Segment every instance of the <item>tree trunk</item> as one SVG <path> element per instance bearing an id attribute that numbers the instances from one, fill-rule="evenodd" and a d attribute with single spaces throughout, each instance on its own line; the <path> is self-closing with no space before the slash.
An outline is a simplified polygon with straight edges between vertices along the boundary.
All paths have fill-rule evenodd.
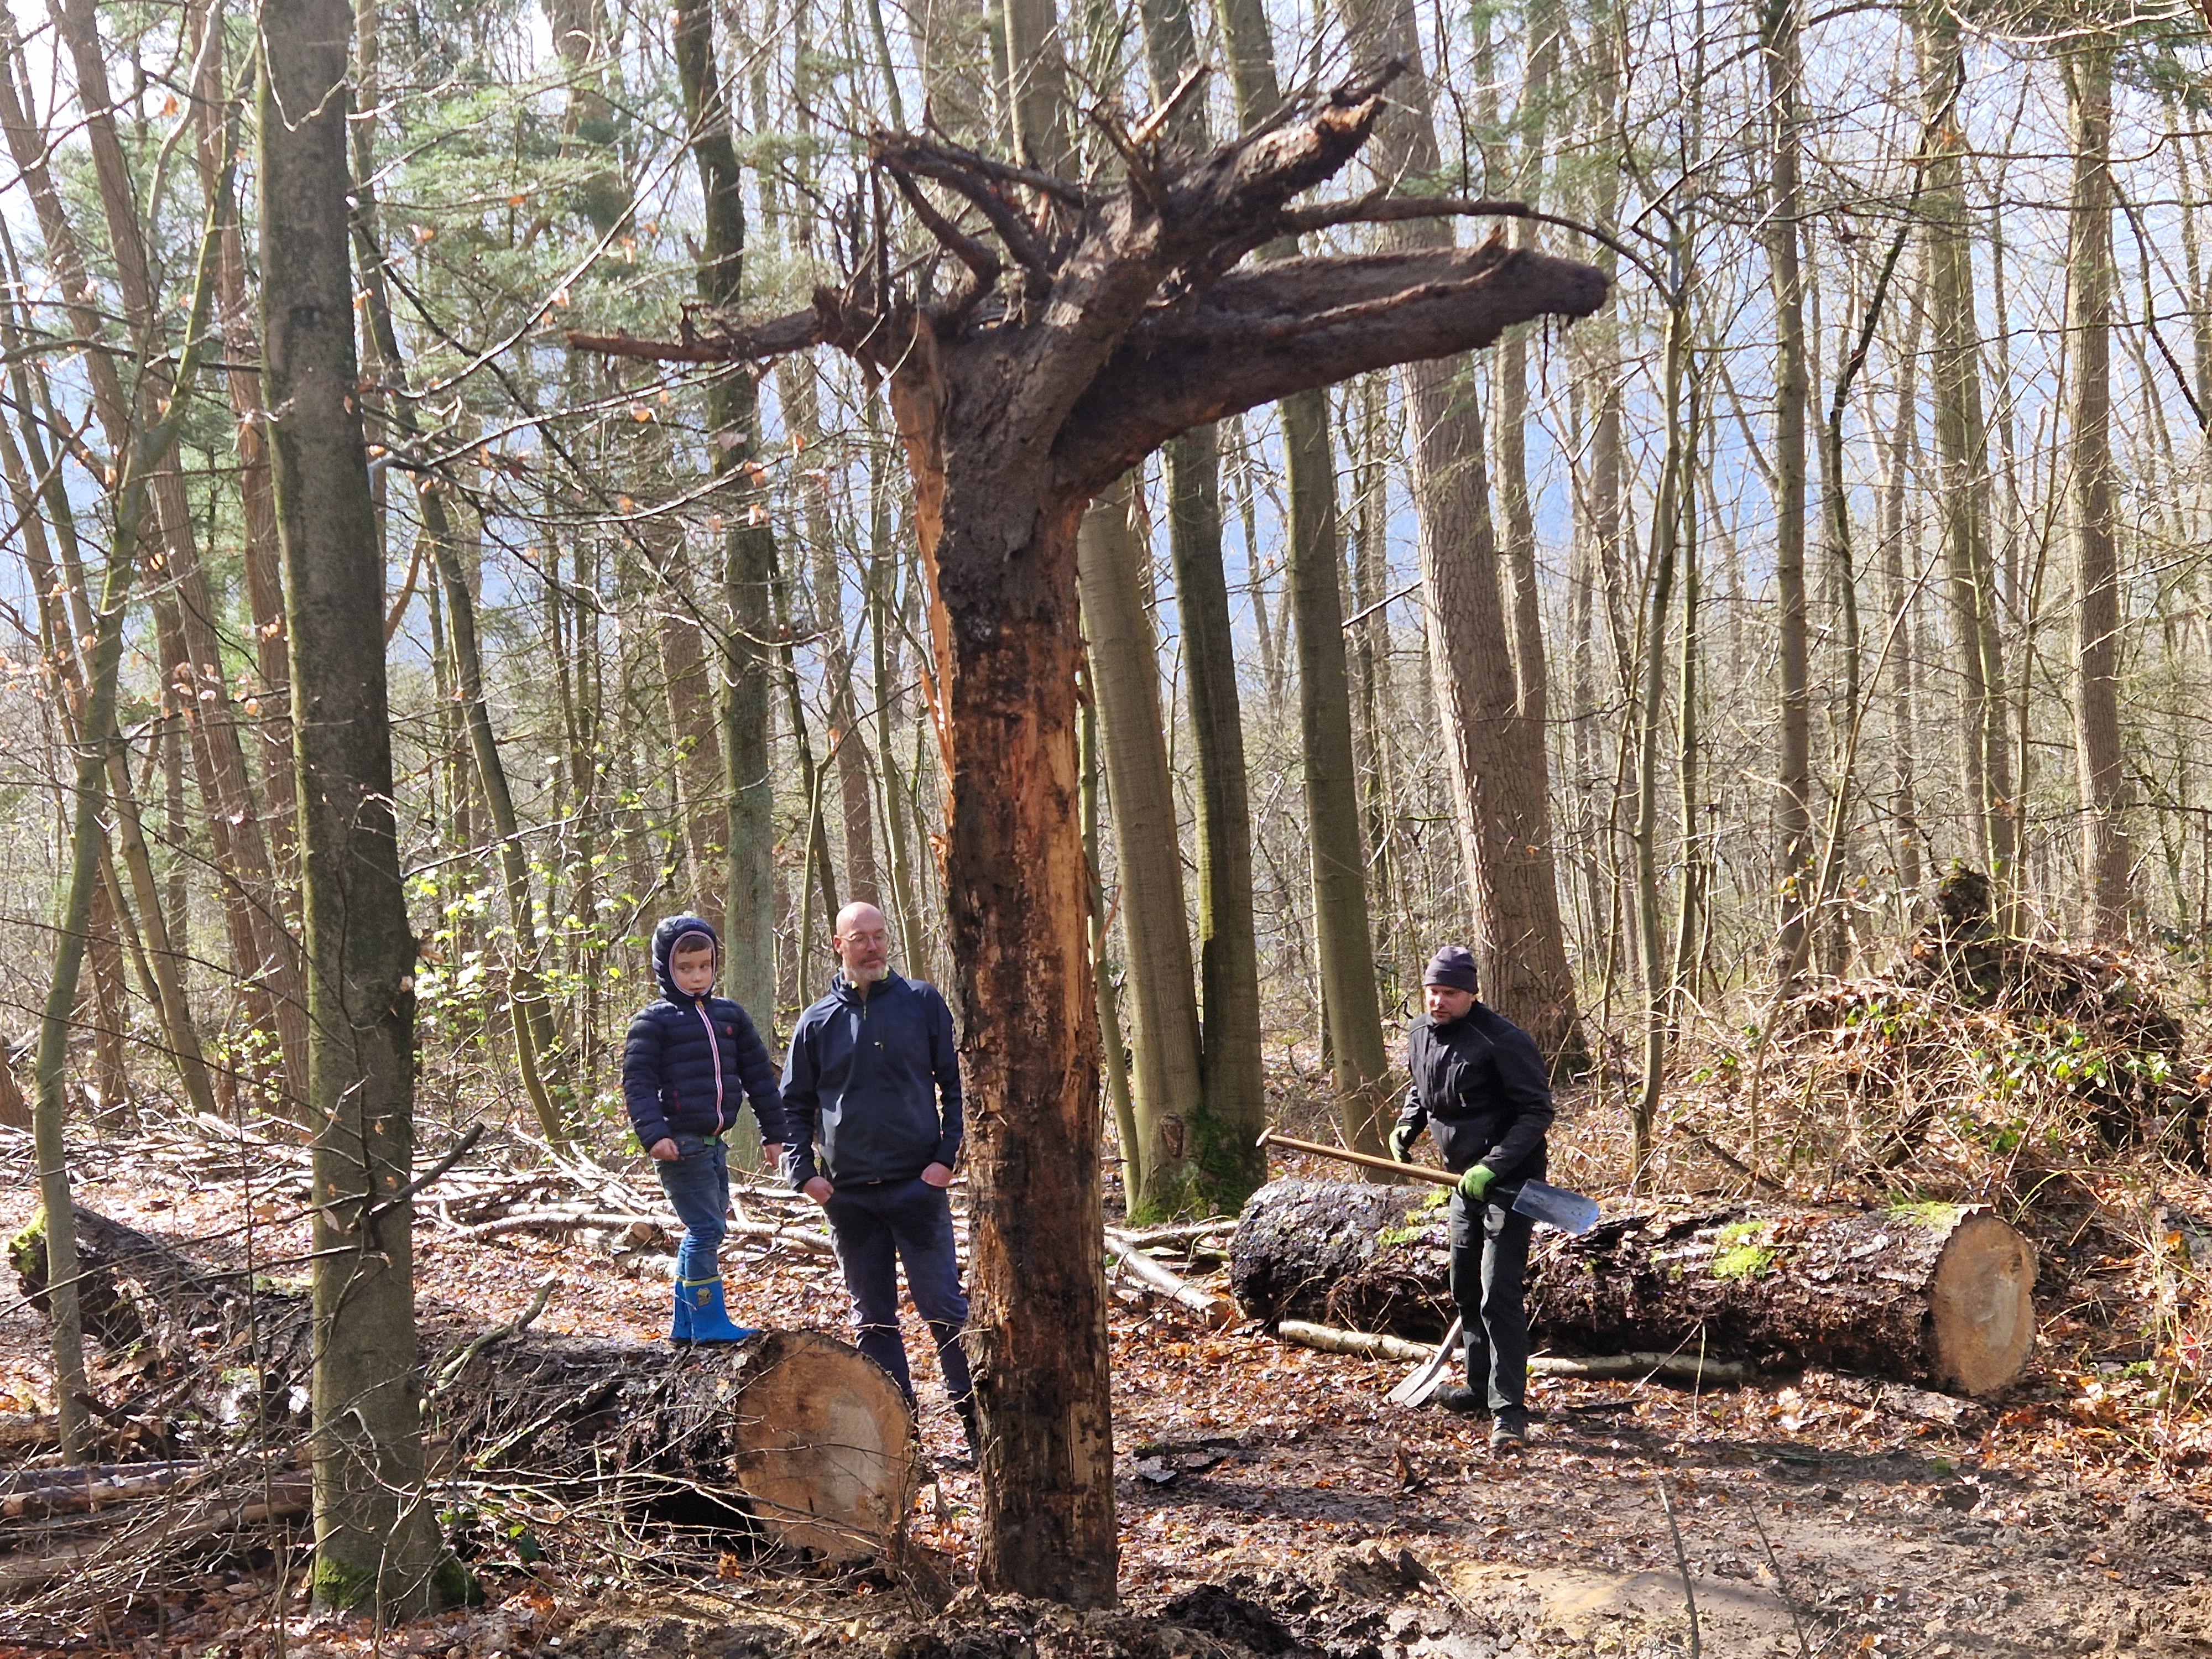
<path id="1" fill-rule="evenodd" d="M 2118 646 L 2122 621 L 2117 551 L 2118 483 L 2112 447 L 2110 345 L 2114 276 L 2112 237 L 2111 127 L 2113 46 L 2109 38 L 2095 37 L 2083 42 L 2065 66 L 2075 151 L 2069 255 L 2068 374 L 2071 441 L 2070 517 L 2075 568 L 2075 731 L 2083 825 L 2081 909 L 2089 935 L 2101 943 L 2124 944 L 2128 932 L 2132 858 L 2124 819 L 2124 783 L 2118 690 Z"/>
<path id="2" fill-rule="evenodd" d="M 1248 783 L 1232 617 L 1222 555 L 1221 464 L 1217 429 L 1208 424 L 1175 439 L 1165 447 L 1170 547 L 1182 630 L 1195 770 L 1200 1075 L 1186 1123 L 1190 1174 L 1199 1201 L 1215 1212 L 1233 1212 L 1265 1177 L 1264 1158 L 1255 1144 L 1266 1116 Z M 1151 88 L 1156 106 L 1164 106 L 1200 59 L 1189 0 L 1150 0 L 1142 9 Z M 1176 139 L 1195 149 L 1206 142 L 1204 102 L 1187 99 L 1170 124 Z"/>
<path id="3" fill-rule="evenodd" d="M 1640 1349 L 1741 1358 L 1779 1369 L 1816 1363 L 1978 1396 L 1999 1391 L 2020 1376 L 2035 1338 L 2034 1249 L 2015 1229 L 1983 1209 L 1929 1203 L 1884 1212 L 1844 1212 L 1768 1206 L 1617 1215 L 1580 1240 L 1547 1234 L 1532 1260 L 1527 1300 L 1533 1331 L 1544 1342 L 1601 1354 Z M 1254 1195 L 1230 1250 L 1231 1285 L 1247 1316 L 1272 1322 L 1292 1316 L 1359 1330 L 1434 1339 L 1451 1319 L 1445 1210 L 1425 1194 L 1328 1181 L 1281 1179 Z"/>
<path id="4" fill-rule="evenodd" d="M 774 537 L 751 491 L 732 488 L 724 500 L 722 585 L 726 631 L 721 641 L 721 746 L 727 805 L 727 887 L 724 912 L 725 994 L 769 1019 L 776 1005 L 773 794 L 769 662 L 763 641 L 769 633 L 775 561 Z M 673 13 L 676 58 L 684 94 L 686 126 L 707 208 L 698 290 L 707 303 L 735 310 L 741 300 L 746 231 L 741 175 L 731 136 L 728 104 L 714 47 L 712 13 L 705 0 L 679 0 Z M 714 447 L 715 475 L 733 483 L 745 477 L 757 440 L 757 391 L 750 374 L 719 377 L 708 389 L 707 420 Z"/>
<path id="5" fill-rule="evenodd" d="M 1443 725 L 1486 1000 L 1528 1030 L 1555 1069 L 1579 1070 L 1585 1057 L 1559 908 L 1548 806 L 1548 763 L 1544 708 L 1523 702 L 1522 681 L 1539 692 L 1546 678 L 1534 662 L 1516 674 L 1512 631 L 1498 580 L 1499 558 L 1489 508 L 1480 415 L 1469 392 L 1468 362 L 1423 358 L 1405 369 L 1422 578 L 1437 707 Z M 1399 112 L 1379 128 L 1370 163 L 1384 180 L 1437 179 L 1441 163 L 1415 13 L 1407 0 L 1341 0 L 1351 35 L 1370 56 L 1397 58 L 1409 70 L 1397 93 Z M 1389 245 L 1407 249 L 1450 246 L 1454 235 L 1443 221 L 1410 221 L 1389 234 Z"/>
<path id="6" fill-rule="evenodd" d="M 239 732 L 239 709 L 232 698 L 217 606 L 200 559 L 185 481 L 173 463 L 164 463 L 152 476 L 153 514 L 186 656 L 181 659 L 191 687 L 188 709 L 218 863 L 246 924 L 251 946 L 239 972 L 265 985 L 289 1077 L 304 1073 L 308 1037 L 296 942 L 289 932 Z M 54 13 L 72 58 L 118 286 L 133 336 L 158 354 L 164 338 L 163 297 L 155 291 L 129 164 L 116 125 L 94 0 L 65 0 Z M 118 381 L 103 394 L 97 383 L 112 378 L 112 366 L 97 350 L 87 356 L 96 398 L 112 407 L 101 418 L 112 428 L 134 424 L 142 430 L 161 423 L 170 399 L 191 395 L 157 356 L 137 379 L 134 422 Z M 218 216 L 224 207 L 219 196 L 209 206 Z M 293 1102 L 301 1097 L 295 1084 L 287 1084 Z"/>
<path id="7" fill-rule="evenodd" d="M 1956 18 L 1933 9 L 1916 9 L 1924 110 L 1932 137 L 1923 205 L 1928 225 L 1929 299 L 1933 340 L 1931 374 L 1939 476 L 1937 495 L 1961 694 L 1962 759 L 1977 852 L 2003 895 L 2016 883 L 2016 818 L 2007 730 L 1997 611 L 1988 546 L 1989 467 L 1979 376 L 1972 232 L 1964 192 L 1964 137 L 1952 109 L 1964 76 L 1963 51 Z"/>
<path id="8" fill-rule="evenodd" d="M 1765 242 L 1777 316 L 1775 429 L 1773 459 L 1780 711 L 1775 812 L 1779 914 L 1776 949 L 1777 979 L 1793 982 L 1805 965 L 1814 901 L 1809 660 L 1805 556 L 1807 507 L 1806 442 L 1808 382 L 1800 253 L 1802 210 L 1800 185 L 1798 0 L 1763 0 L 1760 20 L 1760 51 L 1766 84 L 1767 196 Z"/>
<path id="9" fill-rule="evenodd" d="M 1139 1182 L 1125 1194 L 1131 1220 L 1143 1224 L 1178 1215 L 1192 1202 L 1194 1140 L 1191 1121 L 1202 1103 L 1200 1037 L 1177 817 L 1160 702 L 1157 645 L 1146 605 L 1141 568 L 1149 553 L 1133 532 L 1131 481 L 1126 477 L 1091 504 L 1078 534 L 1078 567 L 1092 687 L 1100 724 L 1120 889 L 1119 913 L 1127 947 L 1127 988 L 1134 1015 L 1133 1114 L 1138 1140 L 1133 1161 Z"/>
<path id="10" fill-rule="evenodd" d="M 1097 1033 L 1084 933 L 1088 885 L 1077 814 L 1077 535 L 1083 502 L 1051 501 L 1035 477 L 963 477 L 945 468 L 936 391 L 911 375 L 892 380 L 894 405 L 916 484 L 916 526 L 928 568 L 951 807 L 945 867 L 971 1127 L 971 1285 L 979 1307 L 970 1337 L 984 1435 L 986 1584 L 1089 1605 L 1113 1601 L 1116 1571 L 1100 1193 Z M 1036 1248 L 1038 1217 L 1053 1217 L 1053 1249 Z"/>
<path id="11" fill-rule="evenodd" d="M 307 1096 L 313 1113 L 313 1230 L 315 1597 L 325 1606 L 374 1606 L 382 1618 L 408 1617 L 432 1604 L 439 1537 L 425 1498 L 410 1251 L 414 957 L 398 856 L 383 636 L 384 585 L 359 402 L 349 250 L 346 67 L 353 21 L 345 0 L 268 0 L 263 16 L 258 172 L 262 206 L 263 332 L 274 488 L 289 629 L 311 1032 Z"/>

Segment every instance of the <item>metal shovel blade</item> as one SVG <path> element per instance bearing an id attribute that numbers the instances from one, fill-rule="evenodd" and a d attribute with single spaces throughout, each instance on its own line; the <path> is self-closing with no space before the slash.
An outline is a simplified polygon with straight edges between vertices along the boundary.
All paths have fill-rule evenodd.
<path id="1" fill-rule="evenodd" d="M 1589 1197 L 1532 1179 L 1522 1181 L 1510 1209 L 1573 1237 L 1580 1237 L 1593 1229 L 1600 1218 L 1599 1204 Z"/>
<path id="2" fill-rule="evenodd" d="M 1449 1375 L 1452 1363 L 1461 1353 L 1462 1322 L 1455 1318 L 1443 1340 L 1429 1359 L 1415 1368 L 1387 1396 L 1388 1403 L 1407 1407 L 1417 1407 L 1425 1403 Z"/>

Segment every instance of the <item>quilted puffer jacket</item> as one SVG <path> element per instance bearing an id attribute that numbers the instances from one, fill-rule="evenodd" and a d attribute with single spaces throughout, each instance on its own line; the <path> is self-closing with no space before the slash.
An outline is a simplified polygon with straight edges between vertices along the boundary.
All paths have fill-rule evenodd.
<path id="1" fill-rule="evenodd" d="M 710 993 L 693 998 L 678 989 L 669 962 L 675 943 L 688 934 L 702 934 L 714 945 L 717 973 L 720 966 L 720 939 L 710 924 L 695 915 L 679 915 L 662 920 L 651 941 L 653 966 L 663 995 L 634 1017 L 626 1036 L 623 1071 L 625 1104 L 641 1146 L 678 1133 L 718 1136 L 735 1123 L 741 1099 L 749 1099 L 765 1142 L 781 1144 L 787 1137 L 776 1071 L 750 1018 L 738 1002 Z"/>

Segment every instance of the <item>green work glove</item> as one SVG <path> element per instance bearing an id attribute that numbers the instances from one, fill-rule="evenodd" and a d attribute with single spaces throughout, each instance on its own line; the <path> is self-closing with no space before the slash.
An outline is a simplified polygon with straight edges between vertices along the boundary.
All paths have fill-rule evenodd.
<path id="1" fill-rule="evenodd" d="M 1487 1188 L 1495 1178 L 1494 1173 L 1486 1164 L 1479 1164 L 1466 1171 L 1459 1180 L 1458 1192 L 1471 1201 L 1480 1202 L 1483 1200 Z"/>
<path id="2" fill-rule="evenodd" d="M 1393 1128 L 1389 1136 L 1389 1149 L 1393 1160 L 1403 1164 L 1411 1162 L 1411 1150 L 1421 1130 L 1414 1125 L 1399 1124 Z"/>

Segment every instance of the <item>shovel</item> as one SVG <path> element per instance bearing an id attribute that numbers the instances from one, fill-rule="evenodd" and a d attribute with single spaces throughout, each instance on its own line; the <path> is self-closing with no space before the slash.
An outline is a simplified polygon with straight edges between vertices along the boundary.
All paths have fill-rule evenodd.
<path id="1" fill-rule="evenodd" d="M 1412 1370 L 1387 1396 L 1388 1403 L 1411 1407 L 1425 1405 L 1447 1377 L 1452 1361 L 1460 1355 L 1462 1321 L 1455 1318 L 1443 1340 L 1431 1358 Z"/>
<path id="2" fill-rule="evenodd" d="M 1528 1178 L 1510 1188 L 1503 1183 L 1492 1189 L 1493 1201 L 1503 1201 L 1513 1211 L 1574 1237 L 1584 1235 L 1596 1224 L 1600 1214 L 1598 1203 L 1589 1197 Z M 1395 1160 L 1291 1138 L 1268 1130 L 1262 1133 L 1257 1143 L 1261 1148 L 1275 1146 L 1455 1188 L 1461 1177 L 1453 1172 L 1430 1165 L 1399 1163 Z"/>

